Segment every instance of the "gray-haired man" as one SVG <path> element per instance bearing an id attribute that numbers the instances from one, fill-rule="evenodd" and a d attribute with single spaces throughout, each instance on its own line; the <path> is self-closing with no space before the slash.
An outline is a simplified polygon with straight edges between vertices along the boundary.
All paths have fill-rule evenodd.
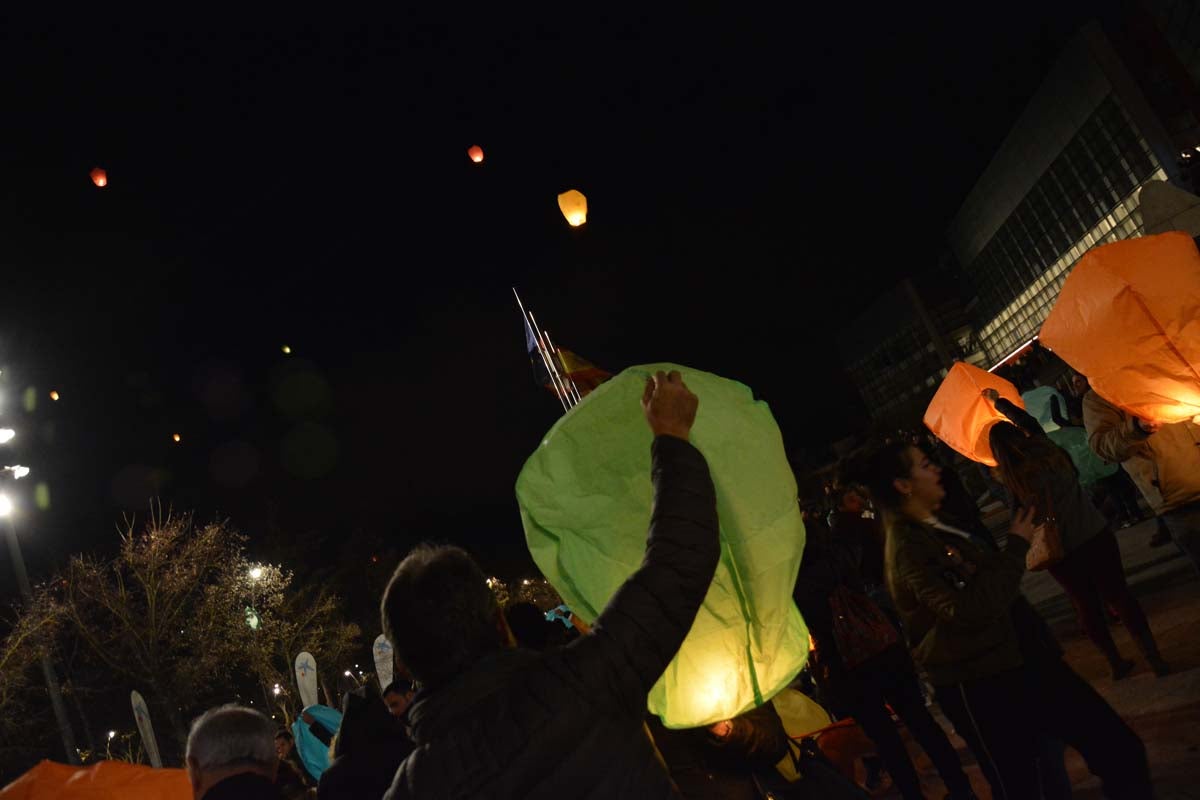
<path id="1" fill-rule="evenodd" d="M 251 709 L 231 704 L 209 710 L 194 721 L 187 742 L 186 765 L 196 800 L 238 800 L 242 798 L 254 798 L 258 800 L 271 800 L 282 797 L 273 785 L 278 761 L 274 743 L 275 724 L 264 715 Z"/>

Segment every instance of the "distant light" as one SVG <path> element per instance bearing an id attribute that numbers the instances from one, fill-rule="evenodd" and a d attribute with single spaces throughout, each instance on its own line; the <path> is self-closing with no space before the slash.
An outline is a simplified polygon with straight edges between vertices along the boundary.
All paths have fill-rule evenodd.
<path id="1" fill-rule="evenodd" d="M 59 401 L 60 397 L 59 393 L 55 390 L 50 390 L 49 396 L 52 401 Z"/>
<path id="2" fill-rule="evenodd" d="M 172 435 L 173 442 L 180 443 L 182 438 L 180 433 L 176 433 Z"/>
<path id="3" fill-rule="evenodd" d="M 109 740 L 111 740 L 115 738 L 117 734 L 118 733 L 114 730 L 110 730 L 107 735 Z"/>
<path id="4" fill-rule="evenodd" d="M 95 186 L 102 188 L 107 185 L 107 171 L 99 167 L 96 167 L 91 170 L 90 175 L 91 179 Z"/>
<path id="5" fill-rule="evenodd" d="M 527 586 L 531 584 L 531 580 L 529 579 L 523 579 L 522 583 Z"/>
<path id="6" fill-rule="evenodd" d="M 14 507 L 10 498 L 4 494 L 0 494 L 0 517 L 6 517 L 10 515 Z"/>
<path id="7" fill-rule="evenodd" d="M 350 670 L 346 670 L 343 674 L 347 677 L 351 677 L 352 675 L 351 671 Z"/>
<path id="8" fill-rule="evenodd" d="M 1198 152 L 1200 152 L 1200 145 L 1197 145 L 1194 149 Z"/>
<path id="9" fill-rule="evenodd" d="M 276 684 L 273 689 L 273 693 L 276 697 L 277 696 L 281 693 L 281 687 L 277 684 Z"/>
<path id="10" fill-rule="evenodd" d="M 288 355 L 292 353 L 290 346 L 285 344 L 281 348 L 282 354 Z"/>
<path id="11" fill-rule="evenodd" d="M 258 580 L 262 577 L 263 573 L 263 568 L 255 566 L 249 570 L 249 575 L 252 580 Z"/>
<path id="12" fill-rule="evenodd" d="M 481 163 L 484 159 L 484 153 L 481 147 L 477 145 L 474 145 L 468 149 L 468 155 L 472 162 L 477 163 Z"/>
<path id="13" fill-rule="evenodd" d="M 0 429 L 0 444 L 6 443 L 12 440 L 16 435 L 15 430 L 8 428 Z"/>
<path id="14" fill-rule="evenodd" d="M 21 465 L 5 466 L 5 470 L 9 471 L 14 479 L 20 479 L 30 475 L 30 468 Z"/>

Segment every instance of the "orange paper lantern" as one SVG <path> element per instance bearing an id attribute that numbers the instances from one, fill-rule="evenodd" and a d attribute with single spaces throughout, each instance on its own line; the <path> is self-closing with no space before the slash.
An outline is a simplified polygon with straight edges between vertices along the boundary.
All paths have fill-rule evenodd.
<path id="1" fill-rule="evenodd" d="M 981 396 L 984 389 L 996 389 L 1001 397 L 1024 409 L 1024 402 L 1014 385 L 999 376 L 963 362 L 958 362 L 949 370 L 932 399 L 924 415 L 924 423 L 937 437 L 953 449 L 970 459 L 991 466 L 997 465 L 988 438 L 991 427 L 998 422 L 1007 421 L 1006 417 L 995 409 L 991 402 Z"/>
<path id="2" fill-rule="evenodd" d="M 477 145 L 473 145 L 467 150 L 469 158 L 475 163 L 481 163 L 484 159 L 484 154 L 482 148 Z"/>
<path id="3" fill-rule="evenodd" d="M 81 768 L 44 760 L 0 790 L 0 800 L 127 800 L 174 800 L 192 797 L 191 785 L 185 770 L 172 768 L 160 769 L 118 761 L 102 761 L 90 767 Z"/>
<path id="4" fill-rule="evenodd" d="M 1190 235 L 1180 232 L 1172 232 L 1108 244 L 1089 251 L 1072 271 L 1041 331 L 1041 341 L 1084 376 L 1100 396 L 1138 418 L 1159 423 L 1180 422 L 1200 416 L 1200 253 Z"/>
<path id="5" fill-rule="evenodd" d="M 585 195 L 577 190 L 572 189 L 558 195 L 558 206 L 571 227 L 578 227 L 586 223 L 587 213 L 587 201 Z"/>
<path id="6" fill-rule="evenodd" d="M 99 167 L 97 167 L 91 170 L 90 175 L 92 181 L 97 187 L 104 188 L 107 184 L 107 174 L 105 170 Z"/>

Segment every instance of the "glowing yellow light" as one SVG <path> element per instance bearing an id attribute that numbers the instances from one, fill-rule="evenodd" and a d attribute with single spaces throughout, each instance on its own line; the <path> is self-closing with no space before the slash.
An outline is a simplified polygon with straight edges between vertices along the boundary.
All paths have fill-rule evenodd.
<path id="1" fill-rule="evenodd" d="M 0 517 L 8 517 L 12 512 L 14 507 L 10 498 L 6 495 L 0 493 Z"/>
<path id="2" fill-rule="evenodd" d="M 281 348 L 282 353 L 286 355 L 291 354 L 291 347 L 285 344 Z"/>
<path id="3" fill-rule="evenodd" d="M 180 433 L 176 433 L 172 435 L 173 442 L 180 443 L 182 438 Z"/>
<path id="4" fill-rule="evenodd" d="M 577 190 L 572 189 L 558 195 L 558 206 L 571 227 L 581 226 L 586 223 L 587 213 L 587 201 L 585 196 Z"/>
<path id="5" fill-rule="evenodd" d="M 50 390 L 49 396 L 52 401 L 58 401 L 60 397 L 59 393 L 55 390 Z"/>
<path id="6" fill-rule="evenodd" d="M 249 570 L 249 575 L 252 580 L 258 580 L 262 578 L 263 572 L 263 568 L 255 566 Z"/>
<path id="7" fill-rule="evenodd" d="M 472 162 L 477 163 L 481 163 L 484 159 L 484 153 L 481 147 L 476 144 L 468 149 L 468 154 Z"/>
<path id="8" fill-rule="evenodd" d="M 107 174 L 105 170 L 99 167 L 95 167 L 90 173 L 91 179 L 95 186 L 102 188 L 107 185 Z"/>
<path id="9" fill-rule="evenodd" d="M 108 739 L 111 740 L 116 737 L 117 734 L 115 730 L 111 730 L 109 731 L 108 732 Z"/>

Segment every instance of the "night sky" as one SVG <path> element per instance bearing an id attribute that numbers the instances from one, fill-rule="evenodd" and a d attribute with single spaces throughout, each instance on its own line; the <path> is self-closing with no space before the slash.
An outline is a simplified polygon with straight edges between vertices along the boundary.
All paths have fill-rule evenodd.
<path id="1" fill-rule="evenodd" d="M 837 362 L 838 331 L 864 302 L 936 260 L 948 221 L 1067 36 L 1086 20 L 1087 3 L 1015 3 L 994 19 L 857 6 L 791 16 L 604 19 L 596 13 L 523 20 L 510 16 L 379 20 L 356 28 L 267 26 L 256 32 L 110 29 L 0 33 L 5 84 L 0 221 L 0 364 L 6 377 L 0 414 L 20 432 L 18 457 L 51 485 L 52 509 L 18 518 L 31 569 L 42 576 L 77 549 L 111 549 L 122 512 L 143 512 L 151 493 L 204 519 L 227 516 L 260 548 L 272 534 L 329 542 L 364 533 L 399 547 L 427 538 L 460 541 L 515 577 L 527 561 L 512 486 L 523 461 L 560 411 L 555 397 L 534 385 L 510 288 L 515 285 L 558 343 L 611 370 L 666 359 L 744 381 L 771 404 L 791 449 L 815 449 L 864 425 L 865 412 Z M 587 227 L 568 228 L 554 198 L 570 187 L 589 197 Z M 32 384 L 41 398 L 33 415 L 22 411 L 20 394 Z M 95 165 L 108 170 L 109 186 L 97 190 L 87 175 Z M 465 155 L 474 143 L 486 150 L 481 166 Z M 8 566 L 0 569 L 0 592 L 13 589 Z"/>

